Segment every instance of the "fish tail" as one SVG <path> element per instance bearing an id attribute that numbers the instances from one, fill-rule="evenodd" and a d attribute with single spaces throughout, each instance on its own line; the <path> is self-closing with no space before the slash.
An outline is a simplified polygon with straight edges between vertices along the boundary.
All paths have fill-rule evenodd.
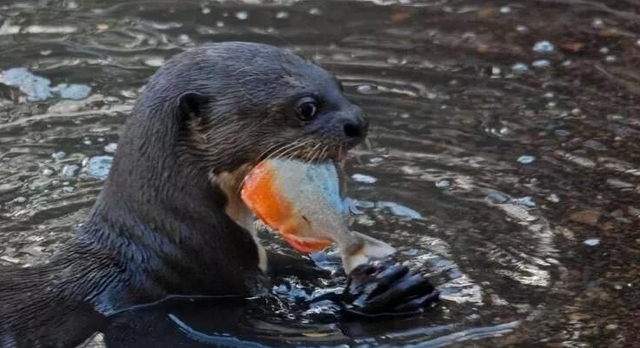
<path id="1" fill-rule="evenodd" d="M 379 259 L 383 259 L 395 253 L 396 249 L 387 243 L 361 233 L 354 232 L 355 236 L 362 241 L 362 247 L 358 249 L 355 253 L 348 253 L 344 252 L 342 253 L 343 267 L 348 275 L 351 270 L 362 264 L 365 264 L 372 260 Z"/>

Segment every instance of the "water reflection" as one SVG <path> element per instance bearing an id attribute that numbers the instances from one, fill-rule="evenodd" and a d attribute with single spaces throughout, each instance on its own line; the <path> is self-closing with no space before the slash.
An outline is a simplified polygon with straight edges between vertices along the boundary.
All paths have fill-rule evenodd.
<path id="1" fill-rule="evenodd" d="M 171 55 L 200 43 L 227 40 L 257 41 L 287 47 L 338 74 L 349 94 L 365 108 L 374 124 L 369 146 L 355 152 L 346 169 L 354 176 L 349 188 L 355 203 L 354 228 L 397 245 L 402 261 L 423 267 L 444 292 L 442 308 L 423 316 L 379 324 L 353 323 L 337 344 L 428 347 L 450 345 L 472 336 L 477 346 L 628 346 L 637 341 L 636 306 L 627 299 L 638 298 L 638 242 L 635 234 L 640 218 L 639 123 L 637 119 L 639 6 L 627 1 L 511 1 L 508 5 L 470 0 L 323 2 L 291 1 L 286 2 L 134 1 L 58 1 L 6 3 L 0 5 L 0 181 L 0 263 L 6 267 L 45 261 L 72 233 L 96 198 L 122 124 L 147 77 Z M 287 316 L 309 321 L 308 308 L 297 307 L 294 293 L 311 294 L 317 288 L 290 278 L 285 287 L 273 290 L 284 298 L 276 311 L 270 304 L 244 315 L 251 320 L 271 312 L 261 325 L 279 325 L 273 332 L 298 327 Z M 91 88 L 71 100 L 47 86 L 76 86 Z M 7 71 L 19 72 L 34 83 L 30 88 L 7 80 Z M 331 255 L 314 258 L 321 267 L 330 270 L 338 268 Z M 171 312 L 175 329 L 195 325 Z M 270 235 L 271 249 L 285 254 L 291 252 Z M 339 286 L 340 279 L 321 279 L 327 289 Z M 331 340 L 323 335 L 306 342 L 310 345 Z M 248 325 L 247 332 L 261 332 L 257 325 Z M 338 325 L 334 317 L 324 328 Z M 210 337 L 216 330 L 201 331 Z"/>

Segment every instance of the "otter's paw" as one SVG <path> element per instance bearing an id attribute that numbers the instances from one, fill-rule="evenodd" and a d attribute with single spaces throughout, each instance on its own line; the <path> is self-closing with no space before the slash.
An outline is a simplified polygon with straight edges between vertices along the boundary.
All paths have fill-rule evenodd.
<path id="1" fill-rule="evenodd" d="M 435 304 L 439 297 L 439 292 L 425 277 L 416 270 L 411 270 L 405 266 L 395 263 L 381 263 L 360 265 L 350 273 L 345 289 L 341 297 L 341 301 L 346 310 L 356 314 L 369 316 L 388 315 L 404 315 L 418 313 Z"/>

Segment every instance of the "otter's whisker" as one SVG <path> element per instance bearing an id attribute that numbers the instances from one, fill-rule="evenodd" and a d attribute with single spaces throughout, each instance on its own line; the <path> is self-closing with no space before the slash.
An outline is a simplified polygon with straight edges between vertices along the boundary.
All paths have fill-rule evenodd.
<path id="1" fill-rule="evenodd" d="M 261 159 L 266 155 L 268 156 L 264 158 L 267 159 L 272 155 L 270 152 L 279 146 L 281 145 L 278 142 L 267 147 L 267 149 L 261 153 L 258 157 L 258 159 L 260 162 L 265 161 Z M 283 147 L 290 145 L 291 144 L 288 144 L 281 147 L 277 150 L 275 151 L 279 151 Z M 269 155 L 266 154 L 270 153 Z"/>
<path id="2" fill-rule="evenodd" d="M 313 141 L 307 140 L 306 141 L 291 149 L 286 153 L 283 153 L 277 157 L 282 158 L 290 159 L 294 157 L 299 155 L 300 151 L 308 144 L 312 142 Z"/>
<path id="3" fill-rule="evenodd" d="M 317 143 L 310 151 L 305 158 L 306 161 L 311 162 L 315 159 L 316 154 L 316 150 L 322 145 L 321 143 Z"/>
<path id="4" fill-rule="evenodd" d="M 265 161 L 271 158 L 274 158 L 279 156 L 283 153 L 289 150 L 298 146 L 299 146 L 301 138 L 298 138 L 292 142 L 284 145 L 279 148 L 268 155 L 263 161 Z"/>
<path id="5" fill-rule="evenodd" d="M 311 162 L 316 162 L 314 161 L 319 160 L 321 153 L 320 149 L 322 148 L 318 148 L 318 150 L 316 150 Z"/>
<path id="6" fill-rule="evenodd" d="M 321 152 L 321 154 L 319 160 L 321 161 L 325 161 L 328 154 L 328 151 L 329 147 L 325 145 Z"/>

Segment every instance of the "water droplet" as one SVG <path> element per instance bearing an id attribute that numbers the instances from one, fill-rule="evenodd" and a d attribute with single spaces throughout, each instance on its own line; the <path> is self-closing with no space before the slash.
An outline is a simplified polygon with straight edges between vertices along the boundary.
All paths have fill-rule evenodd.
<path id="1" fill-rule="evenodd" d="M 595 19 L 594 19 L 592 23 L 593 27 L 598 28 L 602 28 L 604 25 L 604 21 L 603 23 L 602 19 L 597 18 Z"/>
<path id="2" fill-rule="evenodd" d="M 309 14 L 314 15 L 321 15 L 322 13 L 323 12 L 319 9 L 317 8 L 313 8 L 309 10 Z"/>
<path id="3" fill-rule="evenodd" d="M 22 204 L 26 202 L 27 200 L 27 198 L 22 196 L 20 196 L 16 198 L 12 201 L 18 204 Z"/>
<path id="4" fill-rule="evenodd" d="M 420 213 L 408 207 L 398 204 L 394 202 L 386 202 L 382 201 L 377 203 L 377 207 L 382 209 L 386 208 L 390 209 L 393 214 L 399 217 L 403 217 L 413 219 L 423 219 Z"/>
<path id="5" fill-rule="evenodd" d="M 52 52 L 52 50 L 44 50 L 40 51 L 40 54 L 44 56 L 47 56 L 51 54 Z"/>
<path id="6" fill-rule="evenodd" d="M 551 202 L 556 203 L 560 202 L 560 199 L 558 195 L 554 193 L 555 194 L 550 194 L 546 199 Z"/>
<path id="7" fill-rule="evenodd" d="M 203 7 L 205 8 L 202 8 L 202 13 L 205 14 L 209 14 L 211 11 L 211 9 L 207 7 Z"/>
<path id="8" fill-rule="evenodd" d="M 51 169 L 49 168 L 45 168 L 47 169 L 44 169 L 41 173 L 43 176 L 48 177 L 52 176 L 54 173 L 55 172 Z"/>
<path id="9" fill-rule="evenodd" d="M 508 201 L 508 197 L 500 193 L 494 192 L 495 193 L 490 193 L 486 198 L 490 203 L 495 204 L 502 204 Z"/>
<path id="10" fill-rule="evenodd" d="M 248 19 L 249 15 L 250 14 L 246 11 L 237 11 L 235 15 L 237 19 L 241 20 L 245 20 Z"/>
<path id="11" fill-rule="evenodd" d="M 516 31 L 522 34 L 527 33 L 529 31 L 528 27 L 527 27 L 523 25 L 519 25 L 517 26 L 516 27 Z"/>
<path id="12" fill-rule="evenodd" d="M 541 60 L 536 60 L 532 62 L 532 66 L 536 68 L 546 68 L 550 67 L 551 64 L 549 60 L 545 59 L 539 59 Z"/>
<path id="13" fill-rule="evenodd" d="M 224 22 L 221 21 L 217 21 L 216 23 L 216 27 L 219 27 L 220 28 L 225 26 Z"/>
<path id="14" fill-rule="evenodd" d="M 500 13 L 507 14 L 511 12 L 511 8 L 508 6 L 504 6 L 500 8 Z"/>
<path id="15" fill-rule="evenodd" d="M 607 54 L 609 53 L 609 49 L 607 47 L 603 47 L 598 51 L 602 54 Z"/>
<path id="16" fill-rule="evenodd" d="M 534 51 L 540 53 L 550 53 L 554 51 L 555 49 L 554 45 L 551 42 L 547 41 L 540 41 L 535 44 L 533 48 Z"/>
<path id="17" fill-rule="evenodd" d="M 536 158 L 534 157 L 536 156 L 522 155 L 524 156 L 520 156 L 517 161 L 522 164 L 530 164 L 534 162 Z"/>
<path id="18" fill-rule="evenodd" d="M 72 178 L 76 176 L 80 168 L 79 166 L 75 165 L 65 165 L 62 170 L 61 175 L 63 179 L 67 180 Z"/>
<path id="19" fill-rule="evenodd" d="M 60 160 L 66 157 L 66 153 L 64 151 L 60 151 L 53 154 L 52 153 L 52 158 L 57 159 L 55 160 Z"/>
<path id="20" fill-rule="evenodd" d="M 532 197 L 528 196 L 524 196 L 526 197 L 511 199 L 510 202 L 514 204 L 529 207 L 535 207 L 536 205 Z"/>
<path id="21" fill-rule="evenodd" d="M 493 68 L 492 66 L 492 75 L 500 75 L 501 73 L 501 69 L 498 67 L 494 66 Z"/>
<path id="22" fill-rule="evenodd" d="M 354 180 L 359 182 L 373 184 L 371 183 L 375 183 L 377 180 L 377 179 L 371 176 L 366 175 L 362 174 L 353 174 L 352 177 Z"/>
<path id="23" fill-rule="evenodd" d="M 584 244 L 585 244 L 589 246 L 596 246 L 600 244 L 600 239 L 598 238 L 590 238 L 586 240 L 585 239 Z"/>
<path id="24" fill-rule="evenodd" d="M 516 73 L 521 73 L 525 72 L 529 70 L 527 65 L 523 63 L 516 63 L 510 68 Z"/>
<path id="25" fill-rule="evenodd" d="M 609 55 L 605 57 L 605 61 L 611 63 L 615 62 L 617 61 L 617 57 L 612 55 Z"/>
<path id="26" fill-rule="evenodd" d="M 277 15 L 275 17 L 278 19 L 285 19 L 289 17 L 289 13 L 285 11 L 281 11 L 275 14 Z"/>
<path id="27" fill-rule="evenodd" d="M 383 162 L 384 159 L 381 157 L 374 157 L 369 160 L 369 162 L 373 164 L 377 164 Z"/>
<path id="28" fill-rule="evenodd" d="M 150 57 L 152 58 L 148 58 L 143 61 L 144 64 L 151 67 L 159 67 L 163 65 L 165 60 L 161 57 Z"/>
<path id="29" fill-rule="evenodd" d="M 357 87 L 357 91 L 362 94 L 374 94 L 378 93 L 378 90 L 376 86 L 366 84 L 364 85 L 360 85 Z"/>
<path id="30" fill-rule="evenodd" d="M 639 38 L 636 42 L 636 45 L 639 46 L 640 46 L 640 40 Z"/>
<path id="31" fill-rule="evenodd" d="M 114 153 L 116 151 L 117 147 L 117 143 L 110 143 L 104 147 L 104 151 L 108 153 Z"/>
<path id="32" fill-rule="evenodd" d="M 83 143 L 86 145 L 92 145 L 92 141 L 90 140 L 85 140 Z"/>
<path id="33" fill-rule="evenodd" d="M 544 97 L 547 98 L 552 98 L 556 95 L 552 92 L 548 92 L 544 94 Z"/>
<path id="34" fill-rule="evenodd" d="M 435 183 L 435 185 L 436 187 L 441 189 L 448 188 L 451 184 L 452 183 L 448 180 L 440 180 Z"/>
<path id="35" fill-rule="evenodd" d="M 134 99 L 137 97 L 137 93 L 135 91 L 131 90 L 121 90 L 119 93 L 126 98 L 130 99 Z"/>

